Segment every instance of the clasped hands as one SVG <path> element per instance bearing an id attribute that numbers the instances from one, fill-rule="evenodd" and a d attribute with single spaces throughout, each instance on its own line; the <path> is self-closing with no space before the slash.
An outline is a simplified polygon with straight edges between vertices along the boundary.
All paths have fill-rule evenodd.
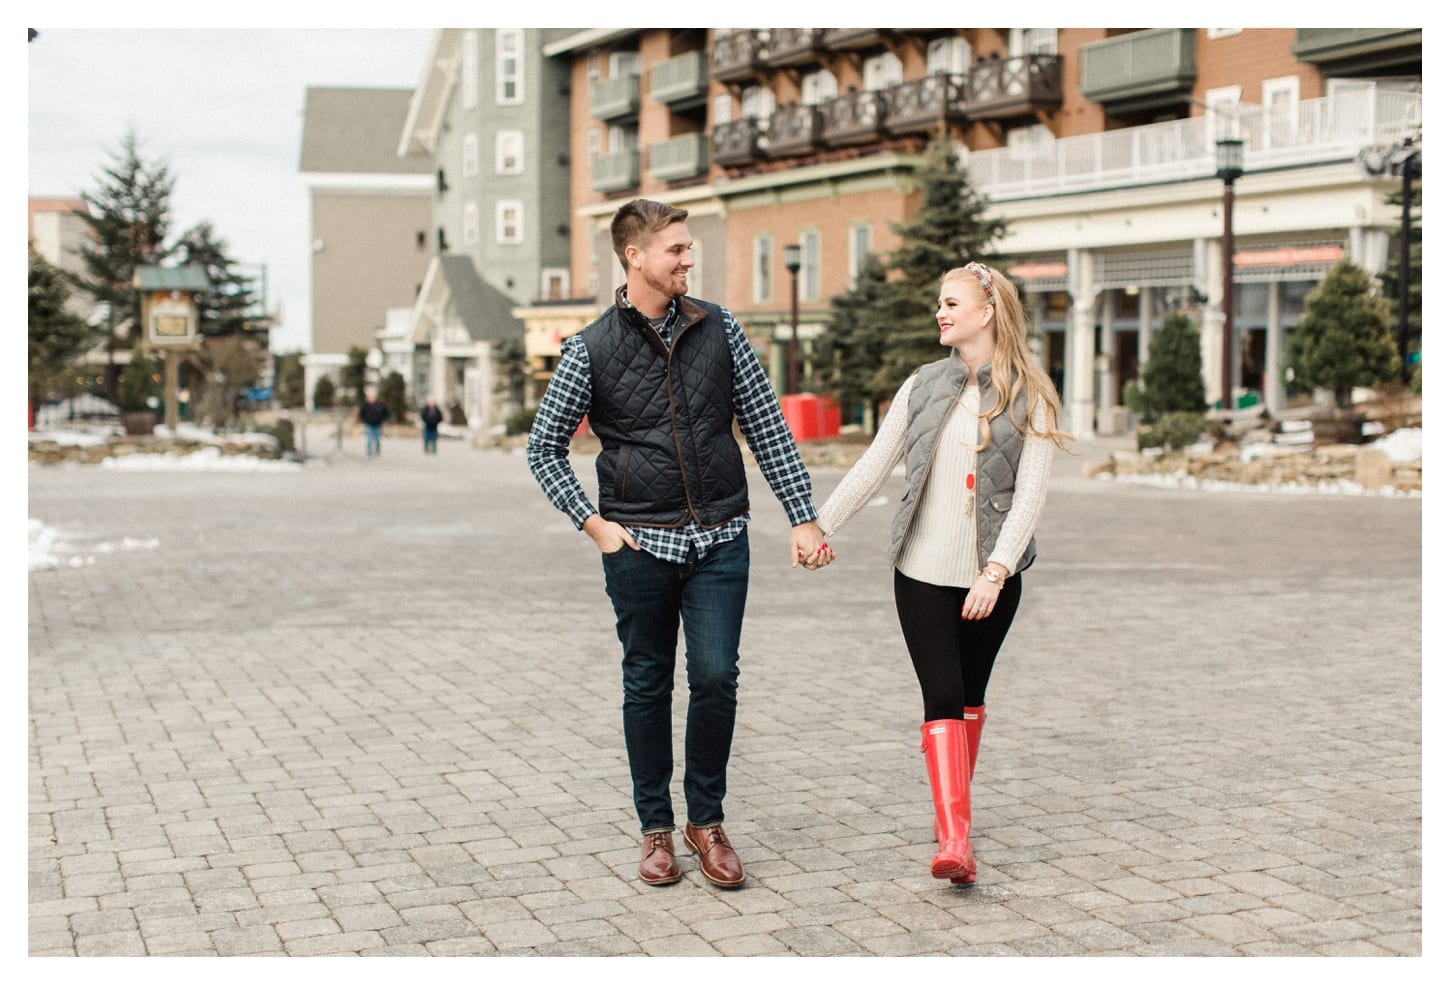
<path id="1" fill-rule="evenodd" d="M 791 568 L 801 566 L 813 571 L 825 566 L 836 558 L 836 554 L 826 541 L 824 533 L 815 520 L 793 526 L 791 536 Z"/>

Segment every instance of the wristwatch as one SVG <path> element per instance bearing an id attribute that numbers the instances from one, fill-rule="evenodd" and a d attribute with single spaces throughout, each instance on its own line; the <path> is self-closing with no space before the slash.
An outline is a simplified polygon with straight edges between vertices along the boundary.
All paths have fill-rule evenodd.
<path id="1" fill-rule="evenodd" d="M 988 566 L 981 569 L 980 574 L 985 579 L 996 586 L 1001 587 L 1005 577 L 997 572 L 999 571 Z"/>

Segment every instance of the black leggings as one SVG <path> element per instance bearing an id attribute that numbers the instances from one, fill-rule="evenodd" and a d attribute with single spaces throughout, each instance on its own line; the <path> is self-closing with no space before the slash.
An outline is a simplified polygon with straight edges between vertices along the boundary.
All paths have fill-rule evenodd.
<path id="1" fill-rule="evenodd" d="M 961 619 L 961 610 L 968 592 L 965 588 L 939 586 L 915 580 L 897 570 L 894 574 L 895 599 L 902 632 L 921 688 L 925 721 L 960 718 L 964 707 L 984 706 L 986 688 L 998 652 L 1017 612 L 1022 590 L 1020 573 L 1006 578 L 990 617 L 974 621 Z"/>

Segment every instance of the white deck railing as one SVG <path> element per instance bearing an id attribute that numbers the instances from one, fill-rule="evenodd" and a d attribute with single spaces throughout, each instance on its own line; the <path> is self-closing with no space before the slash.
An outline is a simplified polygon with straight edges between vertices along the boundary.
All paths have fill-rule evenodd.
<path id="1" fill-rule="evenodd" d="M 1245 172 L 1352 160 L 1367 146 L 1389 147 L 1419 136 L 1422 123 L 1422 93 L 1380 88 L 1370 83 L 1325 98 L 1303 101 L 1292 107 L 1270 107 L 1248 104 L 1198 117 L 1023 146 L 972 152 L 967 166 L 973 190 L 996 201 L 1213 177 L 1216 173 L 1215 140 L 1224 135 L 1245 140 Z"/>

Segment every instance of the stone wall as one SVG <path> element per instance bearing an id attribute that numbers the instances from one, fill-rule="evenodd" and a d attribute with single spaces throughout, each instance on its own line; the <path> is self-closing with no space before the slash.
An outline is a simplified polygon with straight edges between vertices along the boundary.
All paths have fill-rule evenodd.
<path id="1" fill-rule="evenodd" d="M 244 455 L 267 459 L 280 458 L 277 440 L 266 434 L 249 433 L 232 436 L 222 435 L 210 440 L 182 437 L 128 436 L 115 435 L 94 443 L 64 443 L 44 438 L 31 438 L 29 445 L 29 460 L 40 464 L 53 464 L 67 462 L 95 464 L 107 458 L 137 454 L 170 455 L 183 456 L 208 448 L 219 448 L 223 456 Z"/>
<path id="2" fill-rule="evenodd" d="M 1121 450 L 1112 452 L 1106 461 L 1086 466 L 1083 473 L 1089 476 L 1154 474 L 1191 477 L 1200 482 L 1215 481 L 1252 486 L 1301 486 L 1316 487 L 1324 483 L 1352 482 L 1373 493 L 1388 487 L 1401 493 L 1422 491 L 1422 461 L 1394 462 L 1384 450 L 1372 446 L 1333 444 L 1303 450 L 1269 445 L 1244 445 L 1226 441 L 1207 450 L 1194 449 L 1156 453 Z"/>

